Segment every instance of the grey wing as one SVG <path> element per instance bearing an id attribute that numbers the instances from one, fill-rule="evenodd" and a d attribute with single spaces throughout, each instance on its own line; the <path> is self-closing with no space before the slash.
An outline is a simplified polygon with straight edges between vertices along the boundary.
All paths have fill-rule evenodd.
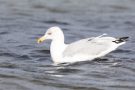
<path id="1" fill-rule="evenodd" d="M 82 55 L 97 55 L 104 51 L 109 49 L 109 48 L 115 43 L 111 41 L 115 40 L 115 38 L 109 37 L 101 37 L 103 38 L 98 38 L 94 39 L 90 38 L 80 40 L 76 42 L 69 44 L 65 50 L 64 49 L 63 56 L 73 56 L 77 54 Z"/>

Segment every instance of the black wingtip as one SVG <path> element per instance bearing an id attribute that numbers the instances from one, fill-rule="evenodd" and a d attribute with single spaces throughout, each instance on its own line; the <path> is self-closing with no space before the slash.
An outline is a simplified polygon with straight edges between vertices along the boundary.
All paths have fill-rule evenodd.
<path id="1" fill-rule="evenodd" d="M 122 38 L 118 38 L 117 40 L 111 42 L 114 42 L 118 44 L 122 42 L 126 42 L 129 38 L 130 37 L 120 37 Z"/>
<path id="2" fill-rule="evenodd" d="M 119 38 L 119 40 L 126 41 L 130 38 L 128 37 L 123 37 Z"/>

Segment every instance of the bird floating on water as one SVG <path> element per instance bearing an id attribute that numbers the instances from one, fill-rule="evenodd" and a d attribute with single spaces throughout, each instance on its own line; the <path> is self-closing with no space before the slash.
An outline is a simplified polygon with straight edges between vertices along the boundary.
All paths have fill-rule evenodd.
<path id="1" fill-rule="evenodd" d="M 104 56 L 117 48 L 122 45 L 127 41 L 128 37 L 114 38 L 115 37 L 104 36 L 107 34 L 105 34 L 95 37 L 88 38 L 79 40 L 70 44 L 65 44 L 64 41 L 64 36 L 63 32 L 59 27 L 55 26 L 50 28 L 49 28 L 46 33 L 42 37 L 37 40 L 37 43 L 40 43 L 47 39 L 51 39 L 52 40 L 50 48 L 51 57 L 54 63 L 70 63 L 82 61 L 91 60 Z"/>

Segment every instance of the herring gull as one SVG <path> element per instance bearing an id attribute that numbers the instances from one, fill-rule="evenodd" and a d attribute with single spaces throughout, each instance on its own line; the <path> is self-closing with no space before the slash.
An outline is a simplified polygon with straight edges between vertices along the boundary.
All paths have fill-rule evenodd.
<path id="1" fill-rule="evenodd" d="M 63 32 L 59 27 L 55 26 L 50 28 L 49 28 L 46 33 L 42 37 L 37 40 L 37 43 L 40 43 L 47 39 L 51 39 L 52 40 L 50 48 L 50 51 L 51 57 L 54 63 L 65 63 L 70 62 L 70 63 L 82 61 L 91 60 L 104 56 L 117 48 L 122 45 L 127 41 L 128 37 L 125 37 L 117 38 L 105 36 L 105 34 L 95 37 L 88 38 L 79 40 L 79 41 L 74 42 L 70 44 L 65 44 L 64 41 L 64 36 Z"/>

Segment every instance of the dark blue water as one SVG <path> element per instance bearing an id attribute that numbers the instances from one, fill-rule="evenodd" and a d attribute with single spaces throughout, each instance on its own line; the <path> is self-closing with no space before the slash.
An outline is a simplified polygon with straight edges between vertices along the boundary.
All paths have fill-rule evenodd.
<path id="1" fill-rule="evenodd" d="M 0 90 L 135 90 L 135 28 L 135 0 L 72 0 L 0 0 Z M 111 36 L 117 37 L 126 36 L 130 37 L 129 41 L 124 45 L 120 47 L 115 51 L 109 54 L 101 59 L 92 61 L 85 62 L 81 62 L 68 65 L 54 65 L 50 57 L 49 48 L 50 42 L 48 41 L 40 45 L 36 43 L 36 39 L 44 34 L 50 26 L 58 26 L 62 28 L 65 34 L 66 43 L 68 43 L 84 38 L 96 36 L 106 33 Z"/>

